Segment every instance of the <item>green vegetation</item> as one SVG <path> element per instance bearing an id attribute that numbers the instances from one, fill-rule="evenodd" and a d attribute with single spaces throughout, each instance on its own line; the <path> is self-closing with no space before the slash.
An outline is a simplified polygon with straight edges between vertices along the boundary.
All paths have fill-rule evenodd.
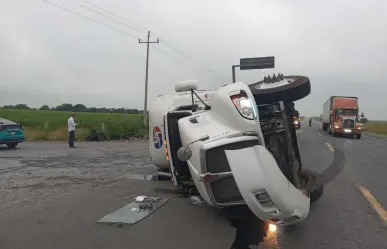
<path id="1" fill-rule="evenodd" d="M 367 120 L 364 124 L 365 127 L 365 131 L 369 132 L 374 133 L 380 134 L 387 135 L 387 121 L 371 121 Z"/>
<path id="2" fill-rule="evenodd" d="M 120 113 L 137 114 L 141 114 L 144 112 L 141 110 L 136 109 L 116 108 L 111 108 L 101 107 L 103 108 L 87 107 L 82 104 L 76 104 L 74 105 L 66 103 L 55 107 L 50 107 L 46 105 L 41 106 L 38 110 L 51 111 L 59 111 L 76 112 L 107 113 Z M 15 105 L 6 105 L 2 107 L 5 109 L 28 110 L 37 110 L 36 108 L 30 108 L 28 105 L 24 104 L 17 104 Z"/>
<path id="3" fill-rule="evenodd" d="M 20 109 L 16 109 L 0 108 L 0 117 L 22 124 L 26 129 L 26 137 L 32 140 L 63 140 L 67 139 L 67 119 L 71 116 L 71 112 L 64 111 L 44 110 Z M 94 128 L 97 132 L 104 132 L 107 138 L 118 137 L 147 137 L 148 129 L 142 123 L 143 119 L 143 115 L 139 114 L 111 113 L 102 113 L 78 112 L 76 115 L 76 122 L 78 123 L 77 138 L 81 139 L 90 134 Z"/>
<path id="4" fill-rule="evenodd" d="M 115 138 L 141 137 L 143 138 L 148 136 L 148 128 L 143 126 L 143 114 L 134 114 L 143 112 L 135 109 L 124 110 L 126 109 L 114 109 L 102 108 L 98 109 L 88 108 L 76 113 L 76 121 L 78 124 L 76 135 L 78 140 L 82 140 L 91 133 L 94 129 L 98 132 L 104 132 L 108 139 Z M 43 107 L 39 110 L 32 109 L 25 105 L 20 104 L 15 106 L 7 106 L 4 108 L 0 108 L 0 118 L 8 119 L 21 124 L 25 127 L 25 132 L 27 140 L 66 140 L 68 135 L 67 132 L 67 120 L 71 115 L 71 111 L 62 111 L 65 106 L 69 105 L 68 108 L 78 109 L 80 107 L 84 108 L 84 106 L 78 105 L 72 106 L 67 103 L 52 109 Z M 359 121 L 365 124 L 365 131 L 374 133 L 387 135 L 387 121 L 371 121 L 366 118 L 363 118 Z M 319 119 L 317 116 L 315 119 Z"/>

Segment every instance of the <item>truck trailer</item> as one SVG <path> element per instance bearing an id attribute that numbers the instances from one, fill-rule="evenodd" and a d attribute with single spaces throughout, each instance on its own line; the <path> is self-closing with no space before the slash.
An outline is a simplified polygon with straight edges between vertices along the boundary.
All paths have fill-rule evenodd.
<path id="1" fill-rule="evenodd" d="M 329 132 L 333 136 L 345 135 L 346 136 L 355 136 L 360 140 L 362 133 L 362 128 L 358 122 L 359 114 L 359 110 L 358 97 L 335 96 L 331 96 L 323 105 L 322 123 L 322 129 Z"/>

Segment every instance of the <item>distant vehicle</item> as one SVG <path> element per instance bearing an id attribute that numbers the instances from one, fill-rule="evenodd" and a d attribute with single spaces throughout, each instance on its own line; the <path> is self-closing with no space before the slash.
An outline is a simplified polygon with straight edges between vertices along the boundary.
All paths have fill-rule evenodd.
<path id="1" fill-rule="evenodd" d="M 301 127 L 301 123 L 300 118 L 299 118 L 296 116 L 293 117 L 293 122 L 295 129 L 300 129 Z"/>
<path id="2" fill-rule="evenodd" d="M 322 129 L 327 131 L 334 136 L 342 135 L 351 136 L 355 136 L 360 140 L 362 133 L 362 129 L 358 122 L 359 114 L 359 110 L 358 97 L 331 96 L 323 105 L 322 124 Z M 364 114 L 361 115 L 363 118 Z"/>
<path id="3" fill-rule="evenodd" d="M 19 124 L 9 120 L 0 118 L 0 145 L 6 144 L 8 148 L 12 149 L 16 148 L 17 145 L 25 140 L 24 134 L 24 130 L 21 124 Z"/>
<path id="4" fill-rule="evenodd" d="M 365 127 L 363 123 L 359 123 L 359 125 L 362 131 L 366 130 L 365 129 Z"/>

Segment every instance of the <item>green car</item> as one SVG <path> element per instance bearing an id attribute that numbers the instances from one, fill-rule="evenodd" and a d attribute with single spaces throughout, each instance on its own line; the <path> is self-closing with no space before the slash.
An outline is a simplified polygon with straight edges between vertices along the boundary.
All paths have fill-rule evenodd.
<path id="1" fill-rule="evenodd" d="M 22 125 L 16 123 L 9 120 L 0 118 L 0 145 L 5 144 L 11 149 L 14 149 L 20 142 L 24 142 L 25 139 L 24 134 L 24 130 L 22 126 Z"/>

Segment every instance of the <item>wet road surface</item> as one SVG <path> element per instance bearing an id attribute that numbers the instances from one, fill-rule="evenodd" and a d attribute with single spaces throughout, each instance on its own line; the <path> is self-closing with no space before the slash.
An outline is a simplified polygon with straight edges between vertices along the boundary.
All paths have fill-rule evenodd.
<path id="1" fill-rule="evenodd" d="M 15 150 L 0 149 L 0 249 L 34 248 L 39 249 L 100 249 L 133 248 L 144 249 L 191 248 L 228 249 L 233 239 L 235 230 L 208 208 L 189 205 L 187 199 L 173 198 L 162 208 L 136 225 L 120 227 L 96 224 L 97 220 L 129 203 L 136 195 L 153 195 L 174 197 L 173 193 L 155 191 L 155 189 L 165 188 L 172 189 L 171 184 L 164 182 L 151 182 L 135 179 L 139 175 L 155 170 L 148 160 L 148 144 L 144 141 L 123 142 L 80 143 L 78 149 L 68 149 L 65 143 L 25 143 Z M 380 249 L 387 248 L 387 227 L 374 205 L 359 187 L 365 187 L 382 207 L 387 208 L 387 150 L 387 139 L 380 136 L 365 134 L 360 140 L 347 138 L 334 138 L 319 129 L 319 123 L 314 123 L 312 128 L 304 126 L 300 131 L 300 147 L 305 167 L 324 174 L 325 190 L 323 197 L 313 205 L 307 220 L 292 227 L 279 229 L 277 233 L 270 233 L 266 241 L 258 248 L 292 248 L 303 249 L 322 248 L 326 249 L 343 248 L 371 248 Z"/>

